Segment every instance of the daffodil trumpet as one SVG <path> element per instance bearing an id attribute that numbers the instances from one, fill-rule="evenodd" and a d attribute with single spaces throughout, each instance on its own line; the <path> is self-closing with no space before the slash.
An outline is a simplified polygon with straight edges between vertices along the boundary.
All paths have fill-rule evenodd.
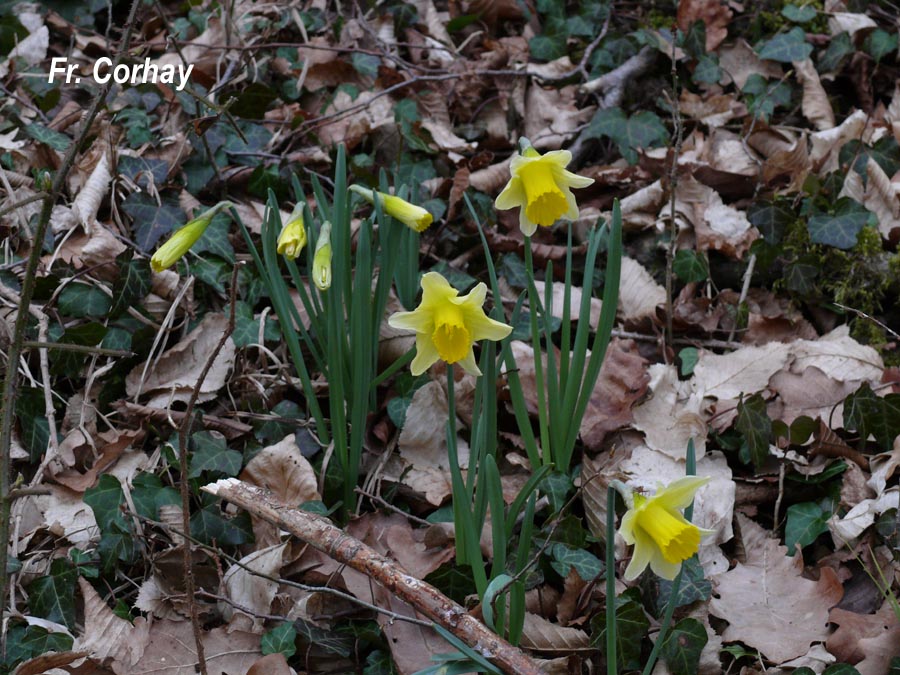
<path id="1" fill-rule="evenodd" d="M 170 267 L 182 257 L 200 238 L 212 220 L 221 211 L 234 205 L 229 201 L 222 201 L 187 223 L 173 234 L 153 255 L 150 262 L 153 271 L 160 272 Z"/>
<path id="2" fill-rule="evenodd" d="M 480 283 L 467 294 L 462 297 L 439 272 L 429 272 L 424 275 L 421 282 L 423 292 L 421 303 L 414 311 L 394 313 L 389 319 L 389 325 L 395 328 L 413 330 L 416 334 L 416 355 L 411 364 L 412 375 L 420 375 L 437 361 L 442 360 L 449 364 L 458 363 L 467 372 L 474 375 L 482 375 L 474 356 L 473 344 L 480 339 L 502 340 L 512 332 L 511 326 L 487 317 L 483 309 L 487 291 L 485 283 Z"/>
<path id="3" fill-rule="evenodd" d="M 291 214 L 278 237 L 276 252 L 291 260 L 295 260 L 300 254 L 307 242 L 307 235 L 304 223 L 303 214 L 303 202 L 298 202 L 295 206 Z"/>
<path id="4" fill-rule="evenodd" d="M 501 211 L 520 207 L 520 230 L 527 236 L 532 236 L 538 226 L 550 227 L 559 219 L 576 220 L 579 214 L 577 203 L 570 189 L 587 187 L 593 183 L 593 179 L 580 176 L 565 169 L 573 158 L 571 152 L 564 150 L 551 151 L 542 155 L 529 144 L 521 152 L 512 158 L 510 165 L 511 178 L 495 200 L 495 207 Z"/>
<path id="5" fill-rule="evenodd" d="M 429 227 L 433 221 L 433 216 L 425 208 L 413 204 L 397 196 L 371 190 L 358 185 L 351 185 L 349 189 L 362 197 L 371 204 L 375 204 L 376 193 L 386 213 L 392 217 L 402 222 L 411 229 L 420 233 Z"/>
<path id="6" fill-rule="evenodd" d="M 634 546 L 633 556 L 625 572 L 625 580 L 634 580 L 649 566 L 656 575 L 668 580 L 674 580 L 683 562 L 697 553 L 701 538 L 712 533 L 712 531 L 697 527 L 685 519 L 682 512 L 693 500 L 696 491 L 709 481 L 709 477 L 688 476 L 677 480 L 665 487 L 660 486 L 655 495 L 648 497 L 641 494 L 628 492 L 630 502 L 628 510 L 622 518 L 619 531 L 626 543 Z M 615 486 L 622 492 L 621 484 Z"/>
<path id="7" fill-rule="evenodd" d="M 332 226 L 329 221 L 325 221 L 322 225 L 319 233 L 314 254 L 312 275 L 314 283 L 320 291 L 325 291 L 330 288 L 332 279 L 332 256 L 331 233 Z"/>

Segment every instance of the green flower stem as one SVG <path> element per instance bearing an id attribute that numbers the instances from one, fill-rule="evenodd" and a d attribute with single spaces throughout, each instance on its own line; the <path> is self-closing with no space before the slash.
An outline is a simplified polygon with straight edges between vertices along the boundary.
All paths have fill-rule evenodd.
<path id="1" fill-rule="evenodd" d="M 615 582 L 615 498 L 616 490 L 611 484 L 607 491 L 606 544 L 606 645 L 607 671 L 608 675 L 616 675 L 617 667 L 616 640 L 616 605 Z"/>
<path id="2" fill-rule="evenodd" d="M 450 465 L 457 563 L 462 565 L 467 564 L 471 567 L 479 597 L 483 597 L 488 585 L 480 550 L 480 529 L 476 531 L 471 514 L 471 495 L 467 491 L 459 465 L 456 434 L 455 391 L 454 370 L 453 364 L 447 364 L 448 423 L 447 428 L 448 458 Z"/>
<path id="3" fill-rule="evenodd" d="M 660 630 L 642 674 L 647 675 L 651 674 L 665 641 L 667 632 L 670 628 L 676 606 L 684 569 L 683 564 L 674 580 L 660 626 Z M 696 454 L 693 439 L 689 439 L 686 457 L 686 476 L 696 475 Z M 684 511 L 685 518 L 689 523 L 692 519 L 693 501 Z"/>
<path id="4" fill-rule="evenodd" d="M 544 465 L 551 465 L 553 458 L 551 452 L 549 429 L 546 406 L 546 392 L 544 384 L 544 375 L 537 315 L 540 302 L 536 288 L 530 236 L 526 235 L 524 239 L 525 261 L 529 284 L 528 288 L 529 314 L 534 360 L 536 389 L 538 396 L 538 409 L 542 460 Z M 558 467 L 563 470 L 568 467 Z"/>

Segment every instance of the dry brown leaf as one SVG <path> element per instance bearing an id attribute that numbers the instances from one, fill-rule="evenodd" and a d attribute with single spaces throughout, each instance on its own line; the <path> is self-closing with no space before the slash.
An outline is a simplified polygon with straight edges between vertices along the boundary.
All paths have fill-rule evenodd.
<path id="1" fill-rule="evenodd" d="M 552 282 L 550 315 L 562 320 L 563 316 L 565 295 L 565 284 L 561 282 Z M 582 289 L 573 285 L 570 289 L 569 315 L 571 322 L 579 319 L 582 296 Z M 598 325 L 602 308 L 602 301 L 597 298 L 591 297 L 589 311 L 589 325 L 595 330 Z M 538 297 L 543 305 L 544 302 L 546 285 L 543 280 L 535 280 L 535 285 L 538 292 Z"/>
<path id="2" fill-rule="evenodd" d="M 656 222 L 658 213 L 665 199 L 666 195 L 660 179 L 621 199 L 620 205 L 622 216 L 622 226 L 624 231 L 646 229 L 653 226 Z"/>
<path id="3" fill-rule="evenodd" d="M 559 88 L 555 87 L 545 88 L 533 83 L 528 89 L 526 97 L 525 134 L 536 148 L 543 151 L 559 149 L 563 143 L 578 131 L 581 126 L 589 121 L 597 107 L 592 105 L 582 106 L 576 105 L 576 85 Z"/>
<path id="4" fill-rule="evenodd" d="M 82 499 L 82 495 L 67 488 L 53 485 L 49 486 L 50 494 L 28 498 L 33 499 L 43 513 L 46 526 L 55 536 L 63 536 L 77 547 L 84 550 L 94 536 L 98 534 L 97 526 L 93 511 Z"/>
<path id="5" fill-rule="evenodd" d="M 724 203 L 719 193 L 691 177 L 679 180 L 676 191 L 676 212 L 685 216 L 694 228 L 698 250 L 714 249 L 722 252 L 731 257 L 742 258 L 759 234 L 752 226 L 744 213 Z M 669 214 L 665 206 L 660 217 L 668 218 Z"/>
<path id="6" fill-rule="evenodd" d="M 569 627 L 562 627 L 532 613 L 526 613 L 521 641 L 521 645 L 526 648 L 537 651 L 554 653 L 565 652 L 576 652 L 591 649 L 588 633 L 580 629 Z"/>
<path id="7" fill-rule="evenodd" d="M 161 620 L 152 624 L 149 633 L 149 641 L 144 651 L 143 658 L 128 670 L 116 670 L 117 675 L 195 675 L 197 657 L 195 643 L 190 621 L 177 621 Z M 224 626 L 202 633 L 202 640 L 209 672 L 226 675 L 242 675 L 261 657 L 260 636 L 241 631 L 228 632 Z"/>
<path id="8" fill-rule="evenodd" d="M 759 347 L 754 346 L 746 347 L 724 354 L 714 354 L 704 350 L 700 351 L 693 378 L 695 391 L 705 396 L 710 396 L 722 399 L 736 399 L 743 393 L 759 392 L 767 386 L 771 377 L 785 366 L 789 360 L 789 353 L 781 343 L 770 343 Z"/>
<path id="9" fill-rule="evenodd" d="M 223 577 L 224 595 L 235 604 L 221 602 L 220 607 L 228 623 L 229 630 L 239 629 L 255 633 L 262 633 L 264 628 L 261 616 L 269 613 L 278 588 L 277 578 L 282 567 L 283 557 L 287 543 L 281 543 L 254 552 L 241 559 L 239 564 L 232 565 Z"/>
<path id="10" fill-rule="evenodd" d="M 876 22 L 866 14 L 836 11 L 830 13 L 828 17 L 829 30 L 832 36 L 836 36 L 842 32 L 848 32 L 852 38 L 858 31 L 877 27 Z"/>
<path id="11" fill-rule="evenodd" d="M 701 415 L 702 396 L 692 391 L 691 382 L 679 380 L 675 366 L 655 363 L 648 370 L 650 394 L 643 403 L 633 409 L 634 422 L 633 427 L 643 432 L 647 446 L 675 459 L 684 457 L 688 441 L 693 439 L 697 458 L 702 458 L 706 450 L 706 422 Z"/>
<path id="12" fill-rule="evenodd" d="M 810 156 L 811 170 L 822 175 L 838 170 L 840 149 L 849 141 L 861 138 L 867 122 L 867 114 L 861 110 L 857 110 L 843 121 L 839 126 L 810 134 Z"/>
<path id="13" fill-rule="evenodd" d="M 344 143 L 349 147 L 353 147 L 374 131 L 382 127 L 394 124 L 394 116 L 393 107 L 389 98 L 370 91 L 362 91 L 354 100 L 345 90 L 338 90 L 329 106 L 325 109 L 325 115 L 329 116 L 333 115 L 337 118 L 318 128 L 319 137 L 324 145 Z"/>
<path id="14" fill-rule="evenodd" d="M 246 675 L 295 675 L 295 673 L 288 664 L 284 654 L 280 652 L 276 652 L 265 656 L 259 659 L 251 666 Z"/>
<path id="15" fill-rule="evenodd" d="M 172 348 L 163 353 L 157 362 L 137 365 L 126 378 L 126 389 L 128 396 L 136 399 L 142 395 L 151 395 L 145 406 L 167 408 L 171 402 L 188 400 L 196 386 L 200 375 L 225 330 L 228 320 L 224 314 L 207 313 L 196 328 Z M 211 400 L 225 384 L 228 374 L 234 363 L 236 349 L 233 340 L 229 337 L 215 359 L 200 389 L 199 402 Z M 150 366 L 144 376 L 145 364 Z"/>
<path id="16" fill-rule="evenodd" d="M 701 20 L 705 25 L 706 41 L 705 46 L 707 52 L 715 50 L 727 36 L 727 27 L 733 14 L 730 8 L 719 0 L 682 0 L 678 3 L 677 16 L 677 25 L 682 32 L 687 33 L 691 25 L 696 21 Z"/>
<path id="17" fill-rule="evenodd" d="M 749 44 L 743 39 L 738 39 L 735 44 L 720 48 L 718 52 L 720 68 L 730 77 L 719 82 L 723 84 L 728 84 L 729 80 L 734 82 L 738 89 L 743 89 L 748 78 L 754 74 L 759 74 L 768 79 L 780 79 L 783 74 L 781 67 L 774 62 L 761 60 Z"/>
<path id="18" fill-rule="evenodd" d="M 256 486 L 270 490 L 281 503 L 295 507 L 306 502 L 322 500 L 317 488 L 317 480 L 314 470 L 309 462 L 302 454 L 292 433 L 276 444 L 266 447 L 253 457 L 240 474 L 240 479 Z M 277 527 L 251 515 L 256 543 L 260 547 L 269 547 L 280 542 L 281 538 Z"/>
<path id="19" fill-rule="evenodd" d="M 740 562 L 731 570 L 712 579 L 717 596 L 710 599 L 710 613 L 730 623 L 722 635 L 726 642 L 739 641 L 757 649 L 767 658 L 779 664 L 807 653 L 811 643 L 825 640 L 828 635 L 829 612 L 843 596 L 843 589 L 833 569 L 821 567 L 819 582 L 803 578 L 803 557 L 798 555 L 787 557 L 787 547 L 779 544 L 768 532 L 751 520 L 738 514 L 746 561 Z"/>
<path id="20" fill-rule="evenodd" d="M 803 61 L 793 61 L 795 72 L 803 87 L 802 114 L 820 130 L 833 128 L 836 124 L 833 110 L 827 95 L 821 84 L 818 73 L 810 58 Z"/>
<path id="21" fill-rule="evenodd" d="M 747 114 L 746 106 L 737 100 L 733 95 L 723 94 L 703 96 L 684 90 L 679 101 L 679 108 L 684 115 L 690 118 L 695 119 L 710 127 L 721 127 L 734 118 L 742 117 Z"/>
<path id="22" fill-rule="evenodd" d="M 87 652 L 78 652 L 68 651 L 66 652 L 51 652 L 22 662 L 13 670 L 11 675 L 68 675 L 72 671 L 62 669 L 63 666 L 68 666 L 76 661 L 81 661 L 87 656 Z M 91 671 L 89 675 L 104 675 L 111 674 L 111 671 L 96 669 Z"/>
<path id="23" fill-rule="evenodd" d="M 49 31 L 41 14 L 30 10 L 16 11 L 15 16 L 22 27 L 27 31 L 27 35 L 17 40 L 0 65 L 0 77 L 5 78 L 9 73 L 11 64 L 18 59 L 22 60 L 29 66 L 35 66 L 46 59 L 49 46 Z M 23 8 L 32 6 L 23 6 Z"/>
<path id="24" fill-rule="evenodd" d="M 866 164 L 867 183 L 864 197 L 862 202 L 867 209 L 875 213 L 877 217 L 878 228 L 883 238 L 891 241 L 896 231 L 900 226 L 900 198 L 897 193 L 900 188 L 900 181 L 889 178 L 878 163 L 873 161 Z"/>
<path id="25" fill-rule="evenodd" d="M 875 614 L 861 614 L 838 608 L 832 609 L 829 615 L 829 622 L 837 625 L 837 630 L 826 640 L 826 647 L 839 661 L 854 665 L 873 654 L 867 648 L 866 641 L 882 637 L 886 635 L 892 637 L 894 647 L 900 643 L 900 624 L 889 602 L 885 601 Z M 887 662 L 885 662 L 881 673 L 887 672 Z"/>
<path id="26" fill-rule="evenodd" d="M 619 313 L 624 321 L 638 322 L 648 318 L 655 319 L 657 306 L 665 303 L 665 289 L 657 283 L 645 268 L 635 260 L 627 256 L 623 256 L 621 262 L 620 290 L 618 304 Z"/>
<path id="27" fill-rule="evenodd" d="M 73 646 L 74 650 L 88 652 L 92 659 L 102 662 L 110 659 L 116 672 L 129 673 L 131 668 L 140 661 L 149 638 L 150 624 L 142 617 L 135 619 L 134 624 L 116 615 L 107 605 L 87 580 L 79 576 L 78 581 L 84 603 L 85 626 L 83 634 L 78 637 Z"/>
<path id="28" fill-rule="evenodd" d="M 451 494 L 446 433 L 446 428 L 449 412 L 446 393 L 442 385 L 436 381 L 431 381 L 416 391 L 407 411 L 406 421 L 399 437 L 399 455 L 411 469 L 403 474 L 403 483 L 425 496 L 429 503 L 439 505 Z M 457 437 L 460 467 L 468 467 L 469 448 L 464 439 Z"/>

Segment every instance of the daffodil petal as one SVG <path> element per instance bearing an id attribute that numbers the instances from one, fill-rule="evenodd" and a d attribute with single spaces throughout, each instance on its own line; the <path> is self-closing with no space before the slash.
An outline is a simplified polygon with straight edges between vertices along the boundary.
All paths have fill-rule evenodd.
<path id="1" fill-rule="evenodd" d="M 413 330 L 419 333 L 430 333 L 433 320 L 430 316 L 425 313 L 417 311 L 399 312 L 389 316 L 388 323 L 391 327 L 399 329 Z"/>
<path id="2" fill-rule="evenodd" d="M 623 538 L 628 545 L 634 544 L 636 540 L 634 522 L 638 512 L 634 509 L 629 509 L 622 517 L 618 532 Z"/>
<path id="3" fill-rule="evenodd" d="M 416 355 L 411 364 L 411 373 L 415 376 L 421 375 L 439 359 L 439 355 L 434 344 L 428 335 L 416 334 Z"/>
<path id="4" fill-rule="evenodd" d="M 533 236 L 537 228 L 537 224 L 528 219 L 524 205 L 520 210 L 519 224 L 521 232 L 526 236 Z"/>
<path id="5" fill-rule="evenodd" d="M 646 568 L 651 562 L 654 556 L 658 551 L 652 539 L 642 531 L 638 529 L 634 529 L 634 548 L 631 560 L 625 571 L 624 576 L 625 580 L 630 581 L 636 579 Z"/>
<path id="6" fill-rule="evenodd" d="M 671 581 L 675 579 L 681 567 L 681 563 L 673 563 L 666 560 L 658 548 L 653 547 L 652 552 L 652 556 L 650 560 L 650 566 L 652 571 L 660 577 Z"/>
<path id="7" fill-rule="evenodd" d="M 480 376 L 482 374 L 476 362 L 474 355 L 474 350 L 470 348 L 467 355 L 458 362 L 465 372 L 474 376 Z"/>
<path id="8" fill-rule="evenodd" d="M 572 153 L 567 150 L 557 150 L 553 151 L 550 151 L 541 156 L 541 159 L 545 161 L 550 162 L 564 168 L 572 161 Z"/>
<path id="9" fill-rule="evenodd" d="M 513 176 L 495 200 L 495 208 L 499 210 L 506 210 L 517 207 L 524 207 L 526 201 L 526 197 L 523 185 L 521 179 L 517 176 Z"/>
<path id="10" fill-rule="evenodd" d="M 580 212 L 575 198 L 571 191 L 567 188 L 563 190 L 568 207 L 566 212 L 560 217 L 574 222 L 579 216 Z"/>
<path id="11" fill-rule="evenodd" d="M 584 188 L 590 186 L 595 182 L 593 178 L 584 177 L 564 169 L 560 172 L 562 180 L 571 188 Z"/>
<path id="12" fill-rule="evenodd" d="M 682 509 L 686 507 L 693 501 L 696 491 L 711 479 L 707 476 L 686 476 L 675 481 L 658 491 L 654 498 L 659 501 L 667 510 Z"/>
<path id="13" fill-rule="evenodd" d="M 442 300 L 448 297 L 455 297 L 457 292 L 442 275 L 436 272 L 429 272 L 422 276 L 421 285 L 423 292 L 423 303 L 426 296 L 434 296 L 434 299 L 438 299 Z"/>
<path id="14" fill-rule="evenodd" d="M 474 308 L 480 310 L 486 300 L 487 288 L 485 283 L 481 282 L 472 288 L 468 294 L 450 300 L 455 304 L 464 307 Z"/>
<path id="15" fill-rule="evenodd" d="M 474 341 L 485 339 L 496 341 L 506 338 L 512 331 L 512 327 L 508 325 L 487 317 L 480 309 L 477 311 L 466 312 L 466 322 L 471 332 L 471 336 Z"/>

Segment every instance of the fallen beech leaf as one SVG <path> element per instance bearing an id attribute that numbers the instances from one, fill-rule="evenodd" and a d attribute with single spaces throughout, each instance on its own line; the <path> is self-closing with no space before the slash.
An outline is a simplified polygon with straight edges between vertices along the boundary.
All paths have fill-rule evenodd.
<path id="1" fill-rule="evenodd" d="M 145 371 L 146 364 L 140 364 L 133 369 L 126 378 L 126 391 L 129 397 L 136 398 L 143 394 L 151 394 L 145 406 L 166 408 L 171 402 L 188 400 L 197 384 L 200 375 L 227 326 L 228 318 L 223 314 L 208 313 L 196 328 L 177 344 L 162 354 L 160 358 Z M 198 402 L 210 400 L 225 384 L 227 376 L 234 362 L 236 348 L 230 336 L 216 357 L 201 387 Z"/>
<path id="2" fill-rule="evenodd" d="M 860 138 L 867 123 L 867 114 L 861 110 L 857 110 L 843 121 L 839 126 L 810 134 L 810 156 L 811 170 L 822 175 L 838 170 L 840 149 L 851 140 Z"/>
<path id="3" fill-rule="evenodd" d="M 677 12 L 677 25 L 682 32 L 687 33 L 693 23 L 698 20 L 702 21 L 705 25 L 705 32 L 706 38 L 705 47 L 707 52 L 715 50 L 724 40 L 728 34 L 727 26 L 731 19 L 733 14 L 727 5 L 717 0 L 679 0 Z"/>
<path id="4" fill-rule="evenodd" d="M 563 319 L 565 292 L 565 284 L 561 282 L 552 282 L 550 311 L 552 317 Z M 582 299 L 582 288 L 572 286 L 570 290 L 569 315 L 571 321 L 575 321 L 579 318 Z M 598 325 L 602 308 L 602 300 L 592 297 L 590 301 L 589 323 L 592 329 L 596 329 Z M 543 305 L 545 295 L 545 281 L 535 280 L 535 286 L 538 292 L 538 297 Z"/>
<path id="5" fill-rule="evenodd" d="M 149 638 L 150 624 L 142 617 L 136 618 L 134 624 L 117 616 L 103 600 L 87 580 L 79 576 L 78 581 L 85 607 L 85 626 L 83 634 L 79 636 L 73 646 L 74 650 L 88 652 L 91 658 L 101 663 L 108 659 L 113 662 L 113 668 L 116 672 L 129 673 L 131 668 L 140 661 Z"/>
<path id="6" fill-rule="evenodd" d="M 252 615 L 225 602 L 220 603 L 220 608 L 228 621 L 229 630 L 239 629 L 255 633 L 263 633 L 263 620 L 259 616 L 269 614 L 279 583 L 270 579 L 278 577 L 282 566 L 283 557 L 287 543 L 282 543 L 264 549 L 255 551 L 241 559 L 239 564 L 232 565 L 224 575 L 223 582 L 225 596 L 239 606 L 251 611 Z"/>
<path id="7" fill-rule="evenodd" d="M 240 474 L 241 479 L 253 485 L 272 491 L 281 503 L 296 507 L 308 501 L 320 501 L 321 497 L 317 488 L 317 480 L 314 470 L 307 459 L 303 456 L 293 434 L 287 436 L 278 443 L 264 448 L 250 461 Z M 255 539 L 258 547 L 267 547 L 280 543 L 281 539 L 278 528 L 270 523 L 251 516 Z"/>
<path id="8" fill-rule="evenodd" d="M 706 451 L 706 423 L 701 414 L 702 396 L 692 391 L 691 383 L 679 381 L 675 365 L 653 364 L 648 370 L 650 394 L 643 403 L 633 409 L 634 427 L 643 432 L 647 446 L 675 459 L 684 458 L 689 439 L 694 441 L 697 460 L 702 458 Z"/>
<path id="9" fill-rule="evenodd" d="M 759 347 L 753 346 L 744 347 L 727 354 L 714 354 L 705 350 L 700 352 L 694 370 L 694 384 L 695 390 L 706 396 L 711 396 L 721 399 L 736 399 L 743 393 L 754 393 L 763 390 L 768 384 L 770 378 L 789 362 L 789 354 L 781 343 L 770 343 Z"/>
<path id="10" fill-rule="evenodd" d="M 827 95 L 821 83 L 815 67 L 810 59 L 793 63 L 796 75 L 803 87 L 802 109 L 803 115 L 815 125 L 819 131 L 835 127 L 835 120 L 834 113 Z"/>
<path id="11" fill-rule="evenodd" d="M 139 662 L 127 671 L 117 670 L 117 675 L 195 675 L 197 656 L 191 621 L 178 621 L 162 620 L 152 624 L 149 633 L 149 641 Z M 201 633 L 209 673 L 235 675 L 246 672 L 261 656 L 259 636 L 238 630 L 230 632 L 223 626 Z"/>
<path id="12" fill-rule="evenodd" d="M 547 652 L 576 652 L 591 649 L 588 633 L 580 629 L 569 627 L 562 627 L 547 620 L 540 616 L 530 613 L 526 613 L 521 642 L 522 646 L 528 649 Z"/>
<path id="13" fill-rule="evenodd" d="M 825 640 L 828 635 L 829 610 L 835 606 L 843 595 L 843 588 L 833 569 L 821 566 L 819 582 L 803 578 L 803 558 L 799 555 L 787 557 L 787 547 L 781 545 L 765 530 L 750 519 L 738 514 L 743 546 L 746 553 L 746 562 L 740 562 L 731 570 L 712 579 L 717 596 L 710 600 L 710 613 L 730 623 L 722 635 L 726 642 L 739 641 L 757 649 L 769 660 L 779 663 L 807 654 L 811 643 Z"/>
<path id="14" fill-rule="evenodd" d="M 259 659 L 251 666 L 246 675 L 293 675 L 294 671 L 290 668 L 284 655 L 280 652 L 276 652 L 265 656 Z"/>
<path id="15" fill-rule="evenodd" d="M 840 661 L 855 665 L 871 654 L 864 641 L 875 639 L 886 635 L 893 638 L 893 647 L 900 643 L 900 624 L 889 602 L 885 601 L 875 614 L 861 614 L 838 608 L 832 609 L 829 615 L 829 622 L 838 625 L 837 630 L 826 640 L 826 648 Z M 886 664 L 884 670 L 876 672 L 887 672 Z"/>
<path id="16" fill-rule="evenodd" d="M 781 67 L 773 61 L 762 61 L 749 44 L 743 39 L 739 39 L 732 45 L 718 49 L 719 62 L 721 69 L 727 74 L 728 78 L 723 78 L 719 83 L 727 85 L 729 78 L 739 89 L 743 89 L 750 75 L 758 74 L 770 80 L 782 78 L 783 73 Z"/>
<path id="17" fill-rule="evenodd" d="M 647 318 L 655 319 L 657 306 L 665 303 L 665 289 L 657 283 L 642 265 L 628 256 L 623 256 L 621 262 L 621 272 L 618 308 L 623 320 L 628 321 L 640 321 Z"/>

